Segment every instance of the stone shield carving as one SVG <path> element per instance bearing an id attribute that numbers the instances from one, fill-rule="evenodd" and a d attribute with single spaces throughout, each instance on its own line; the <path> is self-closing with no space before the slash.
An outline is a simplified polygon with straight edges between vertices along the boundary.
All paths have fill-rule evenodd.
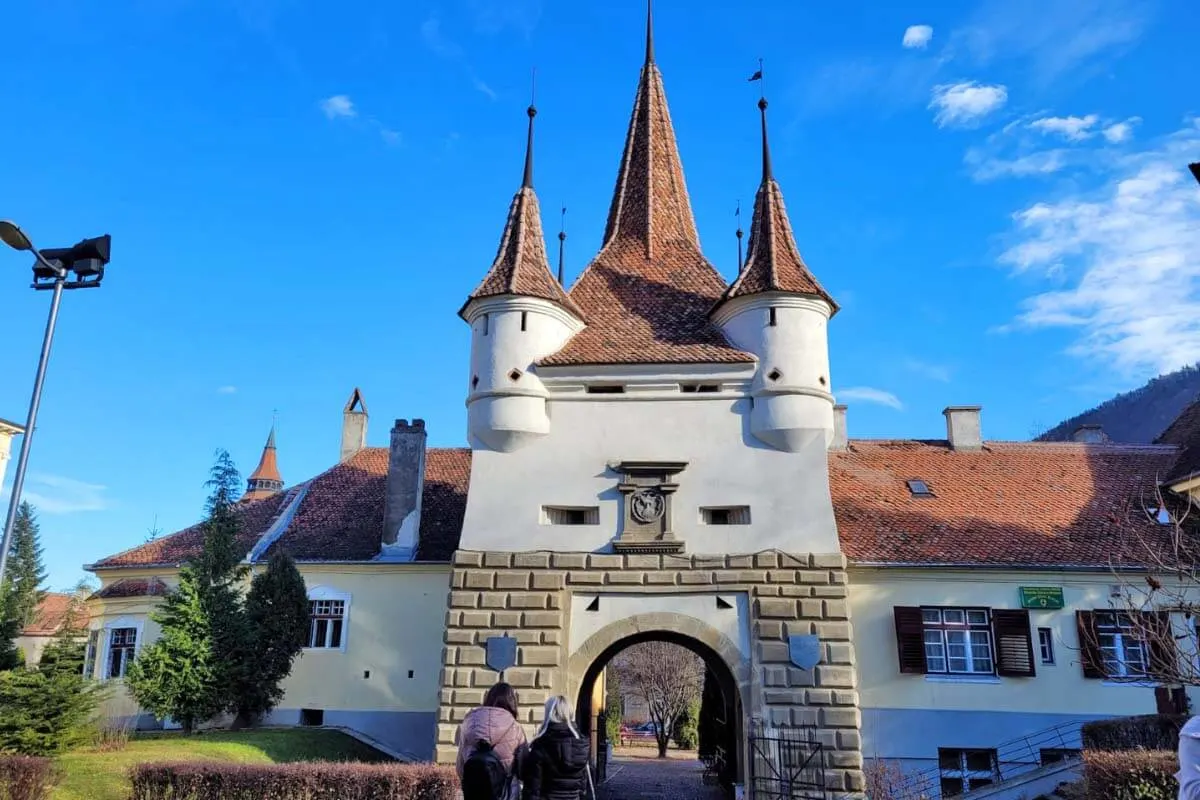
<path id="1" fill-rule="evenodd" d="M 631 506 L 631 513 L 634 519 L 639 522 L 647 524 L 659 520 L 665 512 L 665 499 L 661 493 L 654 489 L 643 489 L 634 493 L 630 498 Z"/>
<path id="2" fill-rule="evenodd" d="M 820 641 L 817 635 L 791 635 L 789 639 L 789 658 L 794 665 L 802 669 L 811 670 L 820 662 Z"/>
<path id="3" fill-rule="evenodd" d="M 502 672 L 515 665 L 517 653 L 517 639 L 506 636 L 497 637 L 493 636 L 486 639 L 486 648 L 485 663 L 491 669 L 497 672 Z"/>

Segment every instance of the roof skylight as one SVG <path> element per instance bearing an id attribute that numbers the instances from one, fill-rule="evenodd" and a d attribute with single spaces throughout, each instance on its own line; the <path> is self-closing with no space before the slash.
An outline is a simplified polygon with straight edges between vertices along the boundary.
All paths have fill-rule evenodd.
<path id="1" fill-rule="evenodd" d="M 918 479 L 911 479 L 906 482 L 907 486 L 914 497 L 933 497 L 934 495 L 931 488 L 924 480 Z"/>

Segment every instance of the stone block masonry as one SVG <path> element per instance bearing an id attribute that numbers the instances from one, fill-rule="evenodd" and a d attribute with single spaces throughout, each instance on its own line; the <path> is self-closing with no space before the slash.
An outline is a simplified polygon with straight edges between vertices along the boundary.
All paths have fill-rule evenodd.
<path id="1" fill-rule="evenodd" d="M 489 637 L 507 635 L 517 639 L 517 664 L 503 676 L 518 689 L 521 721 L 531 729 L 542 720 L 544 701 L 553 694 L 566 694 L 573 701 L 589 664 L 581 664 L 579 641 L 574 656 L 567 650 L 571 613 L 587 613 L 577 604 L 572 608 L 572 594 L 627 593 L 642 595 L 744 593 L 749 599 L 750 652 L 739 666 L 746 729 L 753 720 L 771 727 L 810 728 L 812 740 L 824 745 L 829 788 L 853 794 L 863 792 L 859 701 L 848 607 L 846 561 L 842 554 L 790 554 L 770 552 L 747 555 L 706 556 L 637 554 L 523 553 L 457 551 L 448 596 L 436 754 L 440 764 L 455 761 L 454 733 L 462 719 L 500 675 L 485 666 L 485 642 Z M 821 639 L 821 662 L 810 671 L 791 664 L 788 637 L 813 633 Z M 693 618 L 681 616 L 669 629 L 702 640 L 708 627 Z"/>

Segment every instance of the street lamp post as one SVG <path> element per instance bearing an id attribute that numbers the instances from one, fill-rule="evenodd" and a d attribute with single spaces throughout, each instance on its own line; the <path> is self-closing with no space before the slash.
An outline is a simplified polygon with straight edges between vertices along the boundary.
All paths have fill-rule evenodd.
<path id="1" fill-rule="evenodd" d="M 0 549 L 0 584 L 4 578 L 30 450 L 62 294 L 67 289 L 98 287 L 109 259 L 111 238 L 107 235 L 82 241 L 73 247 L 40 251 L 16 224 L 5 220 L 0 220 L 0 241 L 19 251 L 30 251 L 35 256 L 33 289 L 53 292 L 26 423 L 18 458 Z M 67 280 L 72 272 L 76 275 L 74 280 Z"/>

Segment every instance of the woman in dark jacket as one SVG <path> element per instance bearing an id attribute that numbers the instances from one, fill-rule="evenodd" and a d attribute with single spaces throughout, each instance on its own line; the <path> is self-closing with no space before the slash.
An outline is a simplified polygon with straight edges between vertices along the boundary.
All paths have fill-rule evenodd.
<path id="1" fill-rule="evenodd" d="M 591 783 L 588 740 L 582 737 L 572 723 L 573 712 L 569 701 L 564 696 L 554 696 L 546 702 L 544 722 L 532 743 L 524 767 L 522 800 L 594 800 L 594 788 Z"/>

